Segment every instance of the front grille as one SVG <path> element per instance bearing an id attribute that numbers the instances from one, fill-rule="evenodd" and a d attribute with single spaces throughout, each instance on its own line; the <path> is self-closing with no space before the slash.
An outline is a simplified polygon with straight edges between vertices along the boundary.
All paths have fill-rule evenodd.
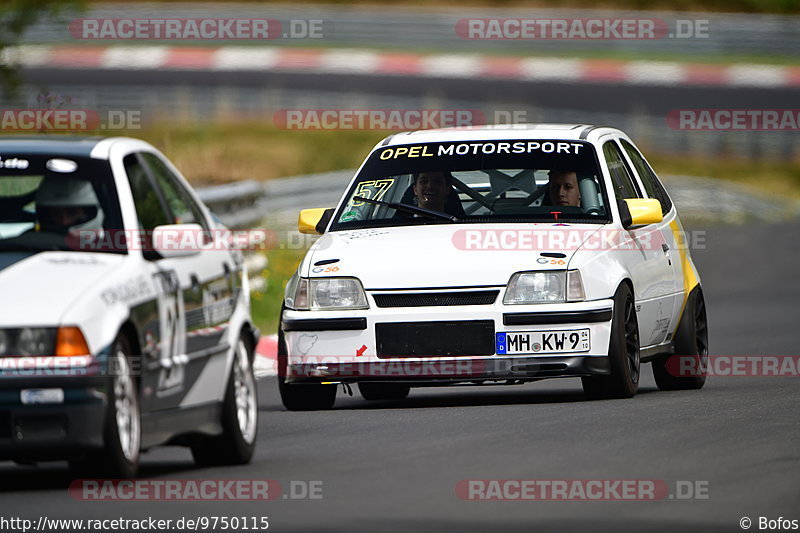
<path id="1" fill-rule="evenodd" d="M 376 336 L 377 354 L 378 358 L 401 357 L 427 357 L 495 355 L 494 321 L 489 320 L 469 321 L 408 322 L 402 323 L 376 323 Z"/>
<path id="2" fill-rule="evenodd" d="M 446 306 L 485 305 L 493 304 L 499 294 L 499 290 L 487 290 L 483 291 L 441 292 L 386 294 L 373 294 L 377 306 L 381 308 L 396 307 L 413 307 Z"/>

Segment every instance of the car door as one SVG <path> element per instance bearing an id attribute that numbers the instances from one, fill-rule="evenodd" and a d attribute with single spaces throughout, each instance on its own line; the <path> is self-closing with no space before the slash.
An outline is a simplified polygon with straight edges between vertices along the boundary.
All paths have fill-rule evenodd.
<path id="1" fill-rule="evenodd" d="M 143 410 L 154 411 L 219 400 L 221 387 L 207 387 L 202 391 L 192 390 L 209 361 L 215 357 L 224 359 L 227 348 L 223 341 L 232 309 L 231 299 L 235 281 L 229 253 L 224 250 L 218 251 L 209 224 L 200 208 L 193 200 L 179 180 L 156 154 L 143 152 L 129 155 L 124 161 L 135 203 L 140 228 L 143 234 L 144 255 L 158 294 L 157 309 L 147 331 L 157 348 L 151 356 L 153 371 L 143 378 L 145 391 L 151 392 L 142 398 Z M 161 257 L 152 251 L 152 232 L 157 226 L 190 223 L 200 225 L 205 233 L 180 244 L 191 248 L 192 254 L 179 257 Z"/>
<path id="2" fill-rule="evenodd" d="M 641 346 L 645 347 L 660 343 L 664 337 L 673 313 L 674 301 L 674 277 L 670 260 L 662 248 L 663 238 L 661 231 L 656 223 L 629 229 L 628 234 L 632 239 L 630 245 L 618 252 L 620 260 L 626 264 L 631 275 L 634 288 Z M 627 161 L 624 157 L 620 147 L 614 138 L 608 138 L 603 144 L 603 156 L 611 177 L 616 199 L 642 198 L 642 194 Z"/>
<path id="3" fill-rule="evenodd" d="M 664 326 L 664 337 L 661 342 L 671 340 L 671 332 L 676 328 L 684 298 L 683 275 L 683 249 L 686 245 L 683 230 L 671 200 L 662 184 L 639 150 L 627 139 L 620 137 L 618 140 L 633 169 L 637 175 L 648 197 L 658 199 L 662 207 L 663 221 L 657 225 L 663 240 L 662 249 L 672 268 L 673 276 L 673 282 L 674 304 L 669 323 Z"/>

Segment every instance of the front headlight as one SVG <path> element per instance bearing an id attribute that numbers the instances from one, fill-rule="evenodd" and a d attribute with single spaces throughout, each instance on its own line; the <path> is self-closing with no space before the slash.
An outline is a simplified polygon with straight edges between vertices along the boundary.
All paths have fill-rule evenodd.
<path id="1" fill-rule="evenodd" d="M 22 328 L 19 332 L 17 342 L 18 355 L 29 356 L 41 356 L 52 355 L 54 351 L 56 332 L 56 328 Z"/>
<path id="2" fill-rule="evenodd" d="M 355 278 L 332 278 L 299 278 L 294 285 L 293 297 L 289 297 L 288 284 L 286 303 L 287 307 L 302 310 L 332 310 L 355 309 L 368 309 L 368 305 L 365 292 L 359 280 Z"/>
<path id="3" fill-rule="evenodd" d="M 581 301 L 585 298 L 582 281 L 579 270 L 567 271 L 519 272 L 511 276 L 503 301 L 507 305 L 514 305 L 544 303 L 563 303 L 567 301 Z"/>

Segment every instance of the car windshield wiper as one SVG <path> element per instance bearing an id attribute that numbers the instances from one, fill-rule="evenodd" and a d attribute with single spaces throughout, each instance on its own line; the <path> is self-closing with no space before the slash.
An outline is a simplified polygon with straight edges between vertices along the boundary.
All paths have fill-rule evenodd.
<path id="1" fill-rule="evenodd" d="M 453 222 L 459 222 L 458 218 L 452 215 L 438 211 L 401 203 L 389 202 L 382 201 L 354 195 L 353 200 L 363 201 L 365 202 L 388 207 L 398 210 L 414 214 L 422 214 L 442 219 Z"/>

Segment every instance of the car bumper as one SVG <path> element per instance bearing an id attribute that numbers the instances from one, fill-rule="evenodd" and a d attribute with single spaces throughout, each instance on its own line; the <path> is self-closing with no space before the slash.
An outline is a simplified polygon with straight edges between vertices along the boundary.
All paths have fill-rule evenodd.
<path id="1" fill-rule="evenodd" d="M 107 403 L 106 385 L 107 379 L 97 378 L 16 378 L 12 379 L 0 377 L 0 460 L 49 460 L 68 459 L 103 446 L 104 428 Z M 63 400 L 50 403 L 23 403 L 22 390 L 57 390 L 63 392 Z"/>
<path id="2" fill-rule="evenodd" d="M 601 375 L 609 373 L 608 352 L 613 306 L 612 299 L 589 302 L 519 306 L 475 306 L 387 308 L 374 308 L 364 311 L 336 312 L 284 311 L 281 324 L 288 354 L 285 363 L 279 369 L 286 381 L 293 383 L 378 381 L 400 381 L 423 384 L 495 380 L 530 380 L 558 377 Z M 471 355 L 467 352 L 452 356 L 442 351 L 433 356 L 393 356 L 380 353 L 382 344 L 377 337 L 386 326 L 408 323 L 430 325 L 432 334 L 437 332 L 438 323 L 473 323 L 482 328 L 480 336 L 475 339 L 481 346 L 479 355 Z M 495 337 L 498 333 L 571 331 L 588 328 L 591 342 L 589 350 L 577 352 L 506 354 L 496 352 Z M 413 337 L 405 343 L 413 347 Z"/>
<path id="3" fill-rule="evenodd" d="M 425 361 L 393 361 L 366 363 L 293 364 L 289 366 L 287 381 L 296 384 L 346 383 L 363 382 L 399 382 L 415 385 L 426 385 L 492 381 L 529 381 L 559 377 L 574 377 L 609 374 L 610 370 L 608 357 L 560 356 L 556 357 L 472 358 L 441 358 Z"/>

